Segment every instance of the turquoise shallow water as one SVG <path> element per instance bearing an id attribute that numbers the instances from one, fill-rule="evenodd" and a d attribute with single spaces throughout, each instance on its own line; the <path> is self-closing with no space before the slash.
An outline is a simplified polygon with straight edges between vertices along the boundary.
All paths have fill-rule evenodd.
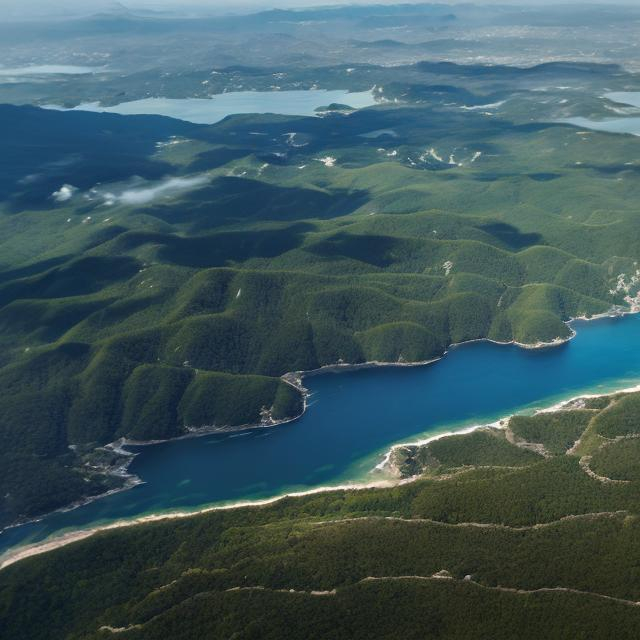
<path id="1" fill-rule="evenodd" d="M 273 428 L 250 430 L 230 435 L 207 436 L 134 449 L 140 453 L 130 468 L 147 483 L 68 512 L 52 514 L 39 522 L 12 528 L 0 534 L 0 550 L 44 539 L 51 534 L 158 511 L 195 508 L 203 505 L 272 497 L 286 492 L 373 478 L 372 469 L 392 444 L 456 427 L 489 422 L 512 413 L 547 406 L 580 393 L 600 393 L 628 387 L 640 381 L 640 315 L 573 323 L 578 335 L 573 341 L 558 347 L 539 350 L 525 350 L 515 346 L 478 342 L 452 348 L 441 361 L 421 367 L 386 367 L 308 377 L 305 382 L 312 394 L 308 411 L 300 420 Z"/>

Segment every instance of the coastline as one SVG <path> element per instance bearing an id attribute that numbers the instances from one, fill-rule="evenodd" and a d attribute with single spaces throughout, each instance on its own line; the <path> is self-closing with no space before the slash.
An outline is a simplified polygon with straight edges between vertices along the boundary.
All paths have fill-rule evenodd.
<path id="1" fill-rule="evenodd" d="M 615 307 L 609 311 L 589 317 L 583 316 L 572 318 L 564 322 L 570 329 L 570 335 L 564 338 L 557 338 L 551 341 L 539 341 L 535 343 L 522 343 L 514 340 L 508 341 L 500 341 L 487 338 L 478 338 L 450 344 L 441 355 L 422 361 L 368 361 L 360 363 L 349 363 L 341 362 L 324 365 L 315 369 L 288 372 L 280 376 L 281 380 L 302 393 L 303 407 L 297 415 L 277 420 L 271 419 L 257 423 L 250 423 L 239 425 L 230 425 L 194 427 L 186 427 L 187 433 L 169 438 L 140 441 L 128 439 L 124 437 L 103 446 L 124 455 L 130 456 L 132 460 L 138 455 L 122 448 L 128 446 L 142 447 L 216 434 L 235 433 L 250 430 L 275 427 L 293 422 L 301 418 L 308 408 L 309 393 L 304 384 L 304 378 L 331 373 L 341 373 L 382 367 L 386 368 L 403 367 L 418 367 L 430 365 L 443 359 L 451 349 L 475 343 L 482 342 L 505 346 L 513 345 L 523 349 L 532 350 L 558 347 L 571 341 L 576 335 L 576 331 L 568 325 L 576 321 L 589 322 L 607 318 L 616 318 L 640 313 L 640 306 L 629 310 L 623 310 Z M 90 500 L 99 499 L 95 497 Z"/>
<path id="2" fill-rule="evenodd" d="M 385 469 L 395 449 L 406 447 L 421 447 L 435 441 L 449 437 L 469 434 L 480 429 L 506 429 L 511 418 L 518 414 L 513 413 L 500 418 L 492 422 L 479 424 L 435 434 L 418 440 L 396 443 L 389 449 L 384 458 L 375 468 L 381 470 Z M 550 406 L 535 410 L 533 415 L 558 412 L 579 400 L 606 397 L 621 394 L 635 393 L 640 392 L 640 383 L 618 390 L 608 391 L 601 393 L 582 393 L 560 401 Z M 414 476 L 405 480 L 412 480 L 420 476 Z"/>
<path id="3" fill-rule="evenodd" d="M 382 480 L 365 483 L 358 483 L 319 487 L 299 492 L 291 492 L 270 498 L 259 500 L 236 502 L 226 505 L 218 505 L 200 508 L 194 511 L 180 511 L 145 515 L 129 520 L 118 520 L 110 523 L 89 528 L 70 531 L 43 541 L 29 545 L 19 546 L 9 550 L 0 556 L 0 571 L 5 568 L 23 559 L 47 552 L 87 538 L 101 532 L 161 521 L 188 518 L 217 511 L 223 511 L 241 508 L 260 508 L 291 497 L 300 497 L 333 491 L 360 491 L 375 488 L 385 488 L 413 482 L 414 478 L 403 480 Z"/>
<path id="4" fill-rule="evenodd" d="M 329 486 L 322 486 L 298 492 L 290 492 L 260 500 L 246 500 L 224 505 L 215 505 L 201 508 L 194 511 L 180 511 L 143 515 L 130 520 L 118 520 L 102 525 L 67 532 L 36 543 L 12 548 L 0 555 L 0 571 L 21 560 L 48 552 L 88 538 L 98 533 L 150 523 L 188 518 L 208 513 L 243 508 L 258 508 L 270 505 L 285 499 L 338 491 L 360 491 L 378 488 L 388 488 L 416 482 L 421 476 L 417 475 L 405 478 L 388 478 L 366 482 L 356 482 Z M 423 446 L 431 442 L 453 436 L 468 434 L 480 429 L 490 428 L 505 429 L 509 421 L 515 414 L 510 414 L 490 423 L 484 423 L 436 434 L 420 440 L 398 443 L 390 447 L 382 462 L 375 466 L 371 471 L 385 471 L 395 448 L 409 446 Z M 594 394 L 586 393 L 578 394 L 548 407 L 536 410 L 534 414 L 557 412 L 581 399 L 588 399 L 628 393 L 640 392 L 640 383 L 633 386 L 617 390 Z"/>
<path id="5" fill-rule="evenodd" d="M 259 423 L 231 426 L 214 426 L 198 428 L 176 437 L 160 440 L 138 441 L 121 438 L 102 447 L 128 457 L 125 463 L 106 474 L 126 479 L 123 486 L 114 488 L 104 493 L 85 498 L 37 517 L 14 523 L 3 528 L 0 532 L 31 523 L 39 522 L 54 513 L 68 512 L 113 494 L 125 491 L 145 482 L 140 478 L 128 472 L 128 467 L 139 453 L 129 451 L 124 447 L 131 446 L 140 447 L 215 434 L 235 433 L 257 429 L 269 428 L 296 421 L 304 415 L 309 405 L 310 392 L 304 387 L 304 378 L 329 373 L 338 373 L 382 367 L 419 367 L 434 363 L 444 358 L 452 348 L 476 342 L 487 342 L 500 345 L 511 345 L 530 350 L 556 347 L 569 342 L 576 336 L 576 330 L 569 325 L 570 335 L 547 342 L 521 343 L 514 340 L 507 342 L 481 338 L 451 344 L 441 355 L 424 361 L 412 362 L 394 362 L 372 361 L 360 363 L 336 363 L 323 366 L 313 370 L 289 372 L 280 377 L 283 381 L 297 389 L 302 395 L 303 405 L 299 413 L 292 417 L 279 420 L 265 420 Z M 187 517 L 215 510 L 263 505 L 288 497 L 345 489 L 354 490 L 388 485 L 389 480 L 369 482 L 356 481 L 347 485 L 324 486 L 301 492 L 283 494 L 263 501 L 245 501 L 228 505 L 206 507 L 195 511 L 152 514 L 131 520 L 117 521 L 108 524 L 66 533 L 32 545 L 17 546 L 0 555 L 0 570 L 19 559 L 65 545 L 103 530 L 178 517 Z M 420 446 L 442 438 L 470 433 L 478 429 L 490 427 L 498 428 L 512 416 L 507 416 L 490 423 L 485 423 L 439 433 L 417 441 L 398 443 L 389 447 L 382 461 L 371 468 L 372 472 L 385 470 L 395 448 L 405 446 Z M 607 318 L 616 318 L 639 313 L 640 307 L 634 305 L 626 310 L 616 307 L 607 312 L 588 317 L 576 317 L 565 321 L 566 326 L 578 321 L 586 322 Z M 535 412 L 548 412 L 560 410 L 564 406 L 580 398 L 589 398 L 640 391 L 640 385 L 629 388 L 595 394 L 584 393 Z M 394 479 L 391 485 L 411 481 L 416 478 Z M 14 553 L 20 557 L 9 561 L 4 558 L 12 558 Z M 29 550 L 25 556 L 20 552 Z"/>
<path id="6" fill-rule="evenodd" d="M 125 447 L 130 446 L 143 447 L 218 434 L 232 434 L 251 430 L 271 428 L 296 421 L 304 415 L 308 407 L 309 392 L 302 384 L 301 376 L 296 373 L 282 375 L 282 380 L 297 389 L 302 394 L 303 404 L 301 411 L 295 416 L 279 420 L 270 420 L 259 423 L 231 426 L 208 426 L 191 429 L 187 433 L 171 438 L 142 441 L 133 440 L 122 437 L 97 449 L 106 449 L 128 458 L 115 469 L 110 469 L 103 471 L 106 476 L 123 479 L 123 486 L 113 488 L 99 494 L 79 499 L 69 504 L 47 512 L 38 516 L 21 520 L 0 528 L 0 534 L 11 529 L 25 525 L 39 522 L 52 514 L 69 512 L 114 494 L 123 492 L 146 483 L 140 477 L 129 472 L 129 466 L 140 453 L 129 451 Z"/>
<path id="7" fill-rule="evenodd" d="M 139 476 L 129 473 L 128 468 L 138 454 L 126 450 L 122 448 L 123 444 L 121 439 L 114 442 L 95 449 L 96 450 L 102 449 L 112 451 L 118 455 L 123 456 L 124 460 L 116 468 L 107 468 L 102 471 L 103 475 L 111 478 L 115 478 L 123 480 L 123 484 L 98 494 L 81 498 L 61 507 L 54 509 L 39 516 L 30 518 L 26 518 L 0 528 L 0 534 L 11 529 L 25 525 L 39 522 L 52 514 L 69 512 L 103 498 L 122 492 L 126 491 L 134 487 L 145 483 Z"/>

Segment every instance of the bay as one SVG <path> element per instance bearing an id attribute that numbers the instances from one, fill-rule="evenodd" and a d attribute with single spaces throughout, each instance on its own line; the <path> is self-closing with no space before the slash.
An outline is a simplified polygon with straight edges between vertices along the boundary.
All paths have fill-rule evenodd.
<path id="1" fill-rule="evenodd" d="M 204 436 L 131 449 L 139 454 L 130 468 L 146 482 L 126 492 L 116 493 L 71 511 L 54 513 L 39 521 L 11 528 L 0 534 L 0 551 L 42 540 L 54 534 L 153 513 L 188 510 L 249 500 L 266 499 L 286 493 L 355 482 L 366 482 L 381 477 L 374 469 L 392 445 L 495 420 L 517 412 L 529 412 L 584 393 L 604 393 L 630 387 L 640 382 L 640 315 L 572 322 L 577 334 L 573 340 L 560 346 L 533 350 L 481 341 L 452 347 L 443 359 L 428 365 L 412 367 L 381 367 L 305 377 L 310 394 L 308 411 L 298 420 L 283 425 L 228 434 Z"/>

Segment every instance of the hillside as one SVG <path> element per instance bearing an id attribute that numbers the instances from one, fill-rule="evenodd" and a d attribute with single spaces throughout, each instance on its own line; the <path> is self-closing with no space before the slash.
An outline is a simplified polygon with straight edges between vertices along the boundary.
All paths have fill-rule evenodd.
<path id="1" fill-rule="evenodd" d="M 418 65 L 401 69 L 377 106 L 351 113 L 331 112 L 321 117 L 235 116 L 209 127 L 167 118 L 54 111 L 5 105 L 0 107 L 0 131 L 5 145 L 0 184 L 0 383 L 5 392 L 0 399 L 0 525 L 11 524 L 122 485 L 123 479 L 112 474 L 123 459 L 100 448 L 121 437 L 142 441 L 171 438 L 195 431 L 274 423 L 298 416 L 304 404 L 301 392 L 282 379 L 283 374 L 338 363 L 424 361 L 442 354 L 449 344 L 480 338 L 531 344 L 569 338 L 568 319 L 605 312 L 637 293 L 640 226 L 635 208 L 638 140 L 541 122 L 567 110 L 542 99 L 533 82 L 560 82 L 572 77 L 589 84 L 575 100 L 574 113 L 589 113 L 592 97 L 605 83 L 616 88 L 634 78 L 597 65 L 547 65 L 530 69 L 459 69 L 454 65 Z M 507 91 L 509 106 L 484 110 Z"/>
<path id="2" fill-rule="evenodd" d="M 637 572 L 639 495 L 637 453 L 640 393 L 574 400 L 557 412 L 512 418 L 503 428 L 484 428 L 469 434 L 444 438 L 411 450 L 396 450 L 395 463 L 401 471 L 410 457 L 421 464 L 419 480 L 393 488 L 330 492 L 313 496 L 284 499 L 267 506 L 235 509 L 106 532 L 46 554 L 20 561 L 0 572 L 0 614 L 10 638 L 121 638 L 128 639 L 177 638 L 278 638 L 285 626 L 290 638 L 360 638 L 375 637 L 502 638 L 635 638 L 639 622 L 640 585 Z"/>

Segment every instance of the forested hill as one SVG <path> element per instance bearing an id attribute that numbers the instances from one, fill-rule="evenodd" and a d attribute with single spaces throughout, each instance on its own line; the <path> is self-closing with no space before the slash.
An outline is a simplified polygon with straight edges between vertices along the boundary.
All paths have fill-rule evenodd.
<path id="1" fill-rule="evenodd" d="M 560 102 L 553 88 L 529 87 L 532 80 L 558 84 L 577 74 L 584 92 L 574 98 L 581 114 L 605 82 L 615 88 L 633 79 L 593 65 L 545 67 L 541 77 L 521 69 L 503 77 L 444 68 L 399 67 L 377 106 L 354 112 L 329 112 L 319 117 L 233 116 L 214 126 L 198 126 L 167 118 L 49 111 L 30 107 L 0 106 L 0 134 L 7 152 L 0 161 L 0 387 L 0 524 L 5 525 L 102 492 L 122 481 L 105 473 L 122 460 L 98 448 L 121 437 L 139 440 L 171 438 L 189 430 L 275 422 L 298 415 L 303 408 L 301 392 L 280 378 L 284 373 L 338 363 L 421 361 L 441 355 L 449 344 L 480 338 L 528 343 L 568 338 L 568 318 L 604 312 L 636 292 L 640 222 L 636 213 L 638 138 L 581 131 L 571 126 L 548 123 Z"/>
<path id="2" fill-rule="evenodd" d="M 282 500 L 267 506 L 222 511 L 102 533 L 55 551 L 21 561 L 0 571 L 0 616 L 5 634 L 13 640 L 100 639 L 117 637 L 127 640 L 226 638 L 281 638 L 285 628 L 287 638 L 488 638 L 559 639 L 588 637 L 596 640 L 636 638 L 640 622 L 638 558 L 640 498 L 640 393 L 576 400 L 554 413 L 512 418 L 504 429 L 488 428 L 396 452 L 395 463 L 405 473 L 410 463 L 423 474 L 417 481 L 393 488 L 334 492 Z"/>

